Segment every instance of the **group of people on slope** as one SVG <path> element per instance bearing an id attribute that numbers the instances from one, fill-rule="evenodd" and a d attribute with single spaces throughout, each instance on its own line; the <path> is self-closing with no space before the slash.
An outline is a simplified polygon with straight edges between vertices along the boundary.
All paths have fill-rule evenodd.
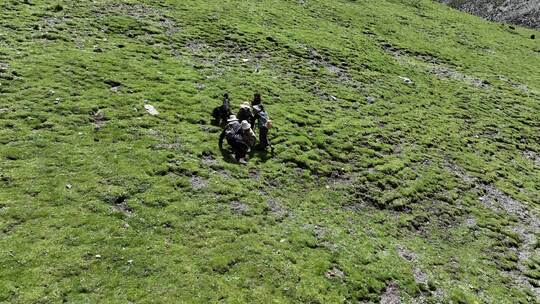
<path id="1" fill-rule="evenodd" d="M 262 104 L 260 93 L 255 93 L 252 103 L 246 102 L 242 103 L 236 116 L 232 114 L 230 102 L 228 94 L 224 95 L 223 104 L 213 110 L 214 122 L 222 126 L 223 130 L 219 139 L 219 147 L 223 150 L 223 141 L 226 139 L 232 150 L 235 159 L 241 163 L 246 163 L 246 159 L 249 152 L 256 148 L 262 151 L 267 151 L 268 148 L 273 149 L 268 138 L 268 134 L 269 130 L 272 126 L 272 122 L 269 117 Z M 259 135 L 259 143 L 257 146 L 257 139 L 255 133 L 252 128 L 256 124 Z"/>

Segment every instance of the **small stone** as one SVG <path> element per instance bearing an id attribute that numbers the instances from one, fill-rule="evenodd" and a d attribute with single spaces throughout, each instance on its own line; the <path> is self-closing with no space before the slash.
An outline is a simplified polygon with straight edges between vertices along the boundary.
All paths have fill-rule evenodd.
<path id="1" fill-rule="evenodd" d="M 368 104 L 372 104 L 377 100 L 373 97 L 369 96 L 365 98 L 365 99 Z"/>
<path id="2" fill-rule="evenodd" d="M 98 254 L 94 256 L 99 259 L 100 257 L 101 259 L 101 255 Z"/>
<path id="3" fill-rule="evenodd" d="M 345 277 L 345 273 L 340 269 L 336 267 L 333 267 L 333 268 L 325 273 L 325 276 L 329 279 L 340 279 Z"/>
<path id="4" fill-rule="evenodd" d="M 399 76 L 399 78 L 405 82 L 407 84 L 412 84 L 413 82 L 410 78 Z"/>
<path id="5" fill-rule="evenodd" d="M 150 115 L 155 116 L 159 114 L 159 113 L 155 108 L 155 107 L 149 104 L 145 104 L 144 107 L 145 109 Z"/>
<path id="6" fill-rule="evenodd" d="M 126 229 L 130 227 L 131 226 L 127 223 L 124 223 L 123 225 L 124 229 L 125 227 Z"/>

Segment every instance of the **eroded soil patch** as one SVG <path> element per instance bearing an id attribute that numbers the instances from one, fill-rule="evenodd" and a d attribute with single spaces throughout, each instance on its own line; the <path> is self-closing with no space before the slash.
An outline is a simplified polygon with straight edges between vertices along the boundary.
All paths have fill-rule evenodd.
<path id="1" fill-rule="evenodd" d="M 479 198 L 479 202 L 485 207 L 497 213 L 504 213 L 513 216 L 518 219 L 512 230 L 519 235 L 520 240 L 520 244 L 519 248 L 510 248 L 510 250 L 516 251 L 518 258 L 517 265 L 519 271 L 515 271 L 509 272 L 520 285 L 528 286 L 540 299 L 540 286 L 536 281 L 532 285 L 530 280 L 525 274 L 528 270 L 528 263 L 531 257 L 540 255 L 540 248 L 537 248 L 537 235 L 540 231 L 540 221 L 536 213 L 528 208 L 528 204 L 514 199 L 509 196 L 492 185 L 482 183 L 475 177 L 470 175 L 464 170 L 455 164 L 447 164 L 447 168 L 465 182 L 474 185 L 483 192 Z"/>

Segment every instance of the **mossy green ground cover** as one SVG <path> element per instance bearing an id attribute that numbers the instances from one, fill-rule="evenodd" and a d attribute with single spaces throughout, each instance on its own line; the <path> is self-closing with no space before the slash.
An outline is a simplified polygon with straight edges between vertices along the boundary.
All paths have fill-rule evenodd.
<path id="1" fill-rule="evenodd" d="M 539 301 L 540 257 L 539 250 L 540 156 L 540 41 L 528 38 L 536 31 L 490 23 L 430 1 L 395 0 L 367 1 L 308 0 L 304 1 L 76 1 L 4 0 L 0 4 L 0 303 L 82 302 L 288 303 L 388 303 L 399 299 L 406 303 L 534 303 Z M 220 129 L 210 124 L 210 112 L 228 91 L 236 107 L 259 90 L 276 126 L 271 133 L 276 155 L 253 154 L 247 167 L 231 163 L 216 147 Z M 148 115 L 143 107 L 147 103 L 157 107 L 159 116 Z"/>

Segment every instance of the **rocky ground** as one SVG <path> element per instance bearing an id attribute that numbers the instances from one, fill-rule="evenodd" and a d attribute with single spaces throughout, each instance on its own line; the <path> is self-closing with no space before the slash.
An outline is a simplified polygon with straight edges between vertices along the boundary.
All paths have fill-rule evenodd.
<path id="1" fill-rule="evenodd" d="M 466 1 L 462 0 L 440 0 L 444 3 L 463 11 L 477 15 L 492 21 L 508 23 L 514 24 L 537 29 L 540 29 L 540 0 L 470 0 Z"/>

